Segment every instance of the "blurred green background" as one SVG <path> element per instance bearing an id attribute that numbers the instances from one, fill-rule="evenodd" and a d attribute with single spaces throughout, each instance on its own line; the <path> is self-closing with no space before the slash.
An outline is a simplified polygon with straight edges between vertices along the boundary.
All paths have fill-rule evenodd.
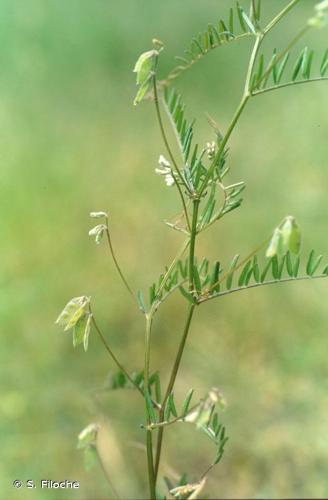
<path id="1" fill-rule="evenodd" d="M 104 246 L 96 247 L 87 234 L 92 222 L 87 215 L 92 210 L 108 210 L 114 244 L 125 272 L 135 287 L 146 288 L 160 273 L 180 245 L 181 237 L 161 222 L 177 212 L 177 196 L 153 173 L 159 154 L 164 152 L 152 105 L 131 106 L 135 91 L 132 69 L 138 55 L 149 48 L 154 35 L 166 42 L 160 69 L 163 77 L 174 63 L 172 56 L 183 53 L 192 35 L 227 13 L 227 0 L 148 1 L 70 0 L 0 0 L 0 112 L 1 300 L 0 409 L 1 449 L 0 490 L 5 498 L 58 499 L 111 499 L 111 491 L 98 467 L 87 473 L 75 444 L 78 432 L 102 411 L 107 415 L 106 462 L 111 477 L 124 498 L 143 498 L 146 486 L 143 432 L 138 425 L 144 420 L 142 403 L 134 392 L 94 394 L 114 368 L 96 336 L 92 335 L 88 354 L 72 348 L 71 335 L 63 335 L 53 322 L 70 297 L 86 294 L 93 297 L 94 310 L 111 345 L 131 370 L 143 368 L 144 323 L 121 285 Z M 264 288 L 213 301 L 197 311 L 177 386 L 178 396 L 192 386 L 200 398 L 213 385 L 219 386 L 229 403 L 223 417 L 230 439 L 223 462 L 211 475 L 204 493 L 215 498 L 328 497 L 327 310 L 325 302 L 328 284 L 324 281 Z M 313 246 L 320 251 L 328 249 L 327 163 L 328 89 L 325 83 L 283 90 L 252 100 L 231 142 L 231 182 L 247 181 L 244 205 L 199 240 L 198 255 L 226 261 L 236 252 L 246 255 L 287 213 L 295 215 L 303 228 L 305 252 Z M 183 93 L 190 117 L 196 116 L 200 143 L 213 139 L 204 114 L 208 112 L 225 128 L 241 92 L 251 41 L 244 40 L 213 52 L 176 83 Z M 195 481 L 214 452 L 205 437 L 188 427 L 178 426 L 167 431 L 164 461 L 166 475 L 187 471 Z M 169 301 L 156 318 L 153 337 L 153 367 L 159 367 L 166 381 L 183 323 L 186 303 L 180 297 Z M 272 35 L 271 46 L 283 47 L 311 12 L 314 2 L 308 0 L 295 9 Z M 80 480 L 80 490 L 12 490 L 13 479 Z M 328 31 L 318 30 L 302 42 L 324 51 Z M 265 19 L 287 3 L 279 0 L 265 0 Z"/>

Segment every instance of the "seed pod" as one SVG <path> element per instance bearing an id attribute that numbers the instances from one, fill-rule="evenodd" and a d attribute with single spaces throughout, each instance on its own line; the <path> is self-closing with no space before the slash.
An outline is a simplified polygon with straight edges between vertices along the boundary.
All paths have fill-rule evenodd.
<path id="1" fill-rule="evenodd" d="M 281 228 L 282 242 L 285 251 L 290 251 L 291 253 L 298 254 L 300 249 L 301 241 L 301 233 L 298 225 L 294 217 L 288 216 L 283 223 Z"/>
<path id="2" fill-rule="evenodd" d="M 274 231 L 268 247 L 266 251 L 266 257 L 272 257 L 276 255 L 281 251 L 282 243 L 282 236 L 281 232 L 279 228 L 276 228 Z"/>

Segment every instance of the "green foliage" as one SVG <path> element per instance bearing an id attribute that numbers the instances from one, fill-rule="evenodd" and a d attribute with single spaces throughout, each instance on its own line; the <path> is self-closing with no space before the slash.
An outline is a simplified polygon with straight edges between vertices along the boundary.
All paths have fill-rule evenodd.
<path id="1" fill-rule="evenodd" d="M 240 260 L 238 253 L 225 268 L 219 259 L 210 262 L 208 258 L 198 260 L 196 254 L 198 235 L 225 216 L 241 206 L 245 182 L 241 181 L 228 185 L 223 182 L 230 169 L 228 154 L 228 142 L 249 100 L 255 95 L 286 86 L 324 79 L 328 68 L 328 52 L 321 58 L 318 78 L 311 78 L 314 52 L 304 48 L 296 59 L 289 72 L 290 49 L 306 30 L 302 31 L 287 48 L 279 52 L 275 48 L 268 64 L 260 50 L 263 40 L 280 20 L 284 18 L 298 1 L 292 1 L 263 28 L 261 24 L 261 0 L 251 0 L 249 13 L 238 3 L 229 10 L 228 20 L 220 19 L 216 25 L 209 24 L 206 31 L 193 38 L 182 64 L 170 73 L 167 80 L 158 85 L 157 76 L 158 56 L 164 45 L 159 41 L 154 39 L 154 49 L 144 53 L 138 59 L 134 69 L 138 89 L 134 104 L 138 104 L 147 96 L 152 97 L 161 134 L 170 162 L 162 154 L 159 160 L 160 168 L 155 171 L 164 176 L 167 185 L 176 187 L 183 212 L 178 222 L 167 224 L 188 236 L 182 250 L 149 289 L 147 305 L 142 291 L 132 292 L 118 264 L 110 237 L 107 214 L 103 212 L 92 212 L 90 217 L 105 218 L 105 224 L 96 225 L 89 233 L 99 243 L 106 233 L 110 252 L 121 279 L 146 319 L 144 369 L 131 376 L 113 352 L 92 316 L 89 297 L 77 297 L 69 302 L 57 321 L 66 330 L 73 329 L 73 344 L 77 345 L 83 342 L 87 350 L 91 321 L 111 358 L 119 368 L 119 372 L 112 377 L 107 388 L 114 389 L 136 388 L 144 400 L 146 422 L 142 427 L 145 431 L 150 499 L 155 499 L 164 429 L 176 423 L 192 423 L 212 441 L 216 450 L 214 460 L 197 483 L 189 483 L 186 478 L 168 490 L 176 498 L 196 498 L 204 486 L 208 473 L 222 458 L 227 439 L 225 428 L 220 421 L 217 410 L 225 404 L 221 394 L 215 387 L 196 404 L 192 405 L 193 389 L 189 390 L 181 405 L 175 401 L 174 388 L 195 308 L 206 301 L 246 289 L 281 282 L 328 277 L 328 264 L 320 271 L 322 256 L 312 250 L 304 266 L 304 274 L 299 274 L 303 265 L 300 254 L 301 234 L 295 218 L 287 216 L 268 238 L 245 258 Z M 215 141 L 209 141 L 202 147 L 194 139 L 194 121 L 188 123 L 181 93 L 167 88 L 171 81 L 212 50 L 244 36 L 254 36 L 254 43 L 248 64 L 242 97 L 226 131 L 223 135 L 213 118 L 208 118 Z M 159 372 L 150 373 L 152 330 L 154 315 L 162 303 L 178 289 L 188 303 L 188 313 L 167 386 L 163 397 Z M 170 120 L 180 151 L 180 159 L 176 159 L 161 113 L 159 93 L 164 88 L 164 105 Z M 96 430 L 93 426 L 80 435 L 81 448 L 88 450 L 95 446 Z M 321 20 L 328 7 L 326 1 L 316 5 L 316 21 Z M 157 433 L 156 451 L 152 436 Z M 266 246 L 266 259 L 260 253 Z M 318 24 L 312 20 L 310 26 Z"/>
<path id="2" fill-rule="evenodd" d="M 279 56 L 275 48 L 272 56 L 267 65 L 265 65 L 265 59 L 263 53 L 259 56 L 257 68 L 252 74 L 251 89 L 253 96 L 268 90 L 273 90 L 290 85 L 304 83 L 315 80 L 322 80 L 326 79 L 328 67 L 328 48 L 324 53 L 319 60 L 317 75 L 314 77 L 312 76 L 315 57 L 315 52 L 306 46 L 300 52 L 296 59 L 292 62 L 291 51 L 289 50 Z"/>
<path id="3" fill-rule="evenodd" d="M 322 260 L 322 254 L 315 258 L 315 253 L 313 249 L 304 264 L 304 274 L 300 274 L 300 269 L 301 257 L 298 255 L 294 256 L 288 251 L 281 255 L 274 255 L 268 258 L 261 264 L 257 255 L 244 260 L 241 264 L 237 265 L 237 255 L 232 260 L 226 273 L 222 272 L 223 276 L 217 280 L 217 282 L 208 287 L 204 286 L 198 298 L 198 302 L 204 302 L 212 298 L 226 295 L 233 292 L 237 292 L 245 289 L 265 285 L 294 280 L 303 280 L 311 278 L 326 278 L 328 269 L 326 265 L 320 273 L 319 267 Z M 204 283 L 210 283 L 210 275 L 204 278 Z M 235 280 L 235 285 L 233 288 L 233 280 Z"/>
<path id="4" fill-rule="evenodd" d="M 183 158 L 185 164 L 188 164 L 189 157 L 192 143 L 194 122 L 188 124 L 185 115 L 185 107 L 181 100 L 181 96 L 174 89 L 170 91 L 165 88 L 164 95 L 164 102 L 165 102 L 167 111 L 172 121 L 176 134 Z M 194 158 L 193 164 L 196 162 L 197 146 L 195 147 L 192 157 Z"/>
<path id="5" fill-rule="evenodd" d="M 235 6 L 229 9 L 229 13 L 228 20 L 219 19 L 216 24 L 209 23 L 207 29 L 196 36 L 192 38 L 190 45 L 184 52 L 184 57 L 178 56 L 176 58 L 180 64 L 173 69 L 168 75 L 166 80 L 162 83 L 166 85 L 179 76 L 184 72 L 192 67 L 196 62 L 215 49 L 242 38 L 248 36 L 256 34 L 256 26 L 260 18 L 261 8 L 261 1 L 255 1 L 253 5 L 256 5 L 255 10 L 251 9 L 250 15 L 246 14 L 244 8 L 237 2 Z"/>

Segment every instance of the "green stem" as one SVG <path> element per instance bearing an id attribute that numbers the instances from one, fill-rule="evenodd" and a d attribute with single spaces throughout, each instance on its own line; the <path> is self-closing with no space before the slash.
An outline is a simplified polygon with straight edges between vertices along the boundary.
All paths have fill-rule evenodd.
<path id="1" fill-rule="evenodd" d="M 178 350 L 172 370 L 167 388 L 161 407 L 159 418 L 159 422 L 163 422 L 164 418 L 164 411 L 166 403 L 173 389 L 176 379 L 180 365 L 181 360 L 184 350 L 190 327 L 193 315 L 195 309 L 195 305 L 191 305 L 188 310 L 188 314 L 185 326 Z M 158 434 L 154 473 L 155 475 L 155 484 L 157 479 L 160 461 L 163 438 L 164 430 L 164 426 L 159 427 Z"/>
<path id="2" fill-rule="evenodd" d="M 262 42 L 264 34 L 259 33 L 256 38 L 256 39 L 251 55 L 248 67 L 245 84 L 244 93 L 244 97 L 246 98 L 250 97 L 251 89 L 250 87 L 252 75 L 254 68 L 258 51 Z"/>
<path id="3" fill-rule="evenodd" d="M 193 208 L 192 223 L 190 240 L 189 263 L 189 288 L 191 292 L 194 290 L 194 265 L 195 249 L 195 245 L 197 234 L 197 229 L 198 213 L 200 201 L 199 199 L 193 199 Z"/>
<path id="4" fill-rule="evenodd" d="M 159 422 L 164 421 L 164 411 L 167 400 L 173 389 L 179 368 L 192 319 L 195 306 L 193 304 L 189 309 L 185 326 L 171 374 L 167 389 L 163 400 L 161 406 L 159 417 Z M 189 289 L 193 291 L 194 273 L 194 263 L 195 245 L 197 234 L 197 228 L 198 212 L 200 200 L 195 198 L 193 201 L 193 210 L 189 254 Z M 155 483 L 156 485 L 161 454 L 164 430 L 164 427 L 159 427 L 155 463 L 154 469 Z"/>
<path id="5" fill-rule="evenodd" d="M 108 220 L 106 218 L 106 233 L 108 244 L 110 251 L 112 257 L 116 268 L 126 288 L 133 298 L 134 296 L 133 292 L 128 283 L 120 267 L 115 254 L 112 243 L 109 230 L 108 224 Z"/>
<path id="6" fill-rule="evenodd" d="M 267 244 L 270 240 L 271 236 L 265 240 L 259 245 L 249 254 L 232 269 L 228 271 L 215 283 L 210 287 L 208 291 L 210 292 L 216 287 L 224 281 L 233 271 L 233 273 L 243 266 L 247 262 L 259 252 L 263 247 L 267 245 Z M 203 300 L 198 301 L 201 303 L 202 301 Z"/>
<path id="7" fill-rule="evenodd" d="M 182 64 L 172 69 L 169 73 L 166 79 L 158 81 L 160 88 L 168 87 L 171 82 L 178 77 L 184 72 L 188 70 L 194 66 L 199 61 L 203 59 L 208 53 L 214 49 L 219 48 L 223 46 L 232 42 L 236 42 L 241 39 L 253 36 L 255 35 L 251 32 L 247 32 L 236 36 L 227 40 L 225 39 L 213 44 L 210 49 L 209 49 L 203 53 L 199 53 L 192 59 L 188 60 L 183 58 Z"/>
<path id="8" fill-rule="evenodd" d="M 215 298 L 246 290 L 259 287 L 261 286 L 270 285 L 289 282 L 294 281 L 301 281 L 319 279 L 328 278 L 328 275 L 324 274 L 314 276 L 310 276 L 294 277 L 284 278 L 276 280 L 271 280 L 261 283 L 253 283 L 253 284 L 224 291 L 225 292 L 219 292 L 210 296 L 211 297 L 202 298 L 199 300 L 199 304 L 206 302 Z"/>
<path id="9" fill-rule="evenodd" d="M 208 182 L 212 176 L 216 165 L 218 162 L 231 135 L 244 109 L 249 98 L 249 96 L 243 96 L 225 135 L 221 142 L 217 153 L 210 168 L 209 168 L 199 192 L 199 196 L 202 196 L 203 192 L 207 188 Z"/>
<path id="10" fill-rule="evenodd" d="M 92 317 L 92 321 L 93 325 L 105 348 L 114 362 L 118 367 L 124 374 L 133 386 L 140 392 L 143 397 L 145 395 L 144 394 L 142 390 L 135 382 L 129 374 L 128 372 L 120 362 L 108 344 L 98 325 L 90 308 L 90 313 Z"/>
<path id="11" fill-rule="evenodd" d="M 258 14 L 256 6 L 256 0 L 251 0 L 250 11 L 250 17 L 251 19 L 254 23 L 256 28 L 258 28 Z"/>
<path id="12" fill-rule="evenodd" d="M 156 485 L 154 469 L 153 460 L 152 439 L 152 432 L 148 430 L 147 429 L 146 437 L 147 459 L 148 468 L 149 488 L 150 496 L 150 500 L 156 500 Z"/>
<path id="13" fill-rule="evenodd" d="M 252 96 L 255 96 L 267 93 L 268 92 L 279 89 L 302 84 L 323 81 L 327 81 L 328 77 L 318 77 L 316 78 L 311 78 L 306 80 L 302 80 L 289 82 L 266 88 L 258 90 L 252 93 Z"/>
<path id="14" fill-rule="evenodd" d="M 182 257 L 190 242 L 188 239 L 187 241 L 185 241 L 179 252 L 178 252 L 168 268 L 165 274 L 157 292 L 157 297 L 160 296 L 161 292 L 162 292 L 170 275 L 178 260 Z M 155 312 L 158 307 L 154 301 L 152 308 L 150 309 L 149 316 L 152 318 Z"/>
<path id="15" fill-rule="evenodd" d="M 204 180 L 199 193 L 199 197 L 201 197 L 205 189 L 207 188 L 208 182 L 212 176 L 215 168 L 219 161 L 227 143 L 242 113 L 251 95 L 250 90 L 250 83 L 253 70 L 256 59 L 257 54 L 261 43 L 263 39 L 263 35 L 260 33 L 256 36 L 256 40 L 253 47 L 248 67 L 247 72 L 244 91 L 243 95 L 234 115 L 225 135 L 220 144 L 219 148 L 207 173 Z"/>
<path id="16" fill-rule="evenodd" d="M 267 34 L 283 17 L 301 0 L 292 0 L 271 22 L 267 25 L 263 32 L 265 34 Z"/>
<path id="17" fill-rule="evenodd" d="M 152 316 L 147 314 L 146 319 L 146 326 L 145 347 L 145 352 L 144 373 L 144 381 L 145 389 L 148 390 L 149 377 L 150 365 L 150 342 L 152 323 Z"/>
<path id="18" fill-rule="evenodd" d="M 277 64 L 289 51 L 306 33 L 310 28 L 310 27 L 311 26 L 307 25 L 297 34 L 283 51 L 275 57 L 274 61 L 269 65 L 268 69 L 264 72 L 262 76 L 257 82 L 257 87 L 269 76 L 272 70 L 273 66 Z"/>
<path id="19" fill-rule="evenodd" d="M 233 130 L 250 96 L 250 82 L 258 50 L 263 37 L 262 34 L 258 34 L 253 48 L 247 73 L 244 94 L 225 135 L 220 145 L 219 149 L 215 158 L 205 177 L 203 184 L 197 197 L 193 199 L 193 207 L 190 239 L 189 260 L 189 288 L 192 292 L 194 288 L 194 266 L 195 248 L 197 233 L 198 209 L 199 211 L 200 198 L 207 186 L 208 182 L 212 175 L 215 167 L 223 152 Z M 189 309 L 186 323 L 183 334 L 172 370 L 168 386 L 161 407 L 159 418 L 159 422 L 162 422 L 164 417 L 164 410 L 167 400 L 173 389 L 176 379 L 187 338 L 195 307 L 193 304 Z M 164 426 L 160 426 L 158 431 L 157 448 L 156 453 L 154 474 L 156 485 L 161 454 L 164 430 Z"/>
<path id="20" fill-rule="evenodd" d="M 148 474 L 150 497 L 151 500 L 156 499 L 156 485 L 154 471 L 153 455 L 152 444 L 152 433 L 148 430 L 146 433 L 147 462 L 148 468 Z M 147 315 L 146 327 L 145 344 L 145 351 L 144 374 L 144 389 L 147 395 L 149 393 L 149 382 L 150 360 L 150 342 L 152 323 L 152 316 Z M 145 400 L 146 409 L 147 423 L 149 424 L 151 423 L 147 408 L 146 399 Z"/>

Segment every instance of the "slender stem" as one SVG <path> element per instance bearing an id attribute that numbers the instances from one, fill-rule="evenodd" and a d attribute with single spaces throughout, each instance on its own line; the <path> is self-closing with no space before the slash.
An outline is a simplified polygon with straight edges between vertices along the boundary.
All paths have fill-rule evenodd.
<path id="1" fill-rule="evenodd" d="M 250 11 L 250 16 L 251 20 L 255 22 L 256 27 L 258 27 L 258 19 L 256 5 L 256 0 L 251 0 Z"/>
<path id="2" fill-rule="evenodd" d="M 256 39 L 251 55 L 248 67 L 246 78 L 244 92 L 244 96 L 249 98 L 251 90 L 250 85 L 256 59 L 261 43 L 263 39 L 263 34 L 259 33 L 256 38 Z"/>
<path id="3" fill-rule="evenodd" d="M 145 390 L 148 391 L 149 387 L 150 353 L 151 328 L 152 330 L 153 317 L 158 307 L 155 300 L 149 312 L 146 316 L 145 352 L 144 371 L 144 382 Z M 146 440 L 148 474 L 150 495 L 151 499 L 155 498 L 156 492 L 156 475 L 154 469 L 152 442 L 152 432 L 147 429 Z M 182 256 L 189 244 L 189 240 L 183 243 L 183 246 L 171 263 L 163 279 L 158 291 L 158 296 L 159 296 L 165 285 L 168 278 L 178 259 Z M 147 411 L 147 423 L 151 424 Z"/>
<path id="4" fill-rule="evenodd" d="M 214 170 L 235 127 L 251 95 L 251 89 L 250 87 L 251 79 L 259 48 L 266 33 L 300 0 L 293 0 L 277 17 L 273 25 L 269 25 L 266 30 L 262 33 L 261 32 L 257 34 L 255 43 L 251 55 L 247 71 L 244 92 L 240 102 L 224 137 L 220 144 L 218 151 L 206 175 L 199 193 L 200 197 L 206 188 L 209 180 L 213 174 Z M 290 49 L 306 32 L 309 28 L 307 25 L 292 41 L 286 49 L 275 59 L 274 64 L 276 64 Z M 273 65 L 271 64 L 258 83 L 261 83 L 271 71 Z"/>
<path id="5" fill-rule="evenodd" d="M 150 356 L 150 342 L 152 323 L 152 316 L 148 315 L 146 317 L 145 351 L 144 374 L 144 386 L 145 392 L 149 394 Z M 150 495 L 151 500 L 156 498 L 155 490 L 156 486 L 154 472 L 153 456 L 152 443 L 152 433 L 148 430 L 146 433 L 147 462 L 148 466 L 148 475 Z M 151 422 L 148 413 L 146 404 L 146 408 L 147 422 L 149 425 Z"/>
<path id="6" fill-rule="evenodd" d="M 229 138 L 248 100 L 250 96 L 249 88 L 247 86 L 247 94 L 244 90 L 244 94 L 225 136 L 220 145 L 219 150 L 205 178 L 199 194 L 197 198 L 193 200 L 193 211 L 190 241 L 189 260 L 189 288 L 193 291 L 194 285 L 194 261 L 195 245 L 197 234 L 197 224 L 199 204 L 201 195 L 206 187 L 209 180 Z M 165 396 L 162 405 L 159 417 L 159 421 L 163 421 L 165 404 L 174 386 L 188 334 L 195 306 L 190 306 L 186 323 L 175 361 Z M 164 427 L 160 427 L 158 431 L 158 436 L 155 463 L 155 484 L 156 484 L 160 460 L 163 437 L 164 431 Z M 247 74 L 246 82 L 249 87 L 250 76 L 255 62 L 258 49 L 261 42 L 262 36 L 258 35 L 252 53 Z"/>
<path id="7" fill-rule="evenodd" d="M 236 36 L 233 38 L 229 38 L 228 40 L 224 39 L 219 42 L 212 45 L 210 49 L 209 49 L 203 53 L 199 53 L 194 59 L 187 60 L 189 59 L 182 58 L 181 64 L 170 71 L 166 79 L 162 80 L 158 82 L 160 88 L 166 87 L 183 72 L 188 70 L 194 66 L 197 62 L 204 58 L 206 54 L 207 54 L 214 49 L 218 48 L 227 44 L 228 43 L 235 42 L 243 38 L 246 38 L 255 35 L 251 32 L 247 32 Z M 181 58 L 178 57 L 175 59 L 180 60 Z"/>
<path id="8" fill-rule="evenodd" d="M 328 77 L 319 77 L 315 78 L 311 78 L 307 80 L 304 80 L 289 82 L 266 88 L 258 90 L 252 93 L 252 96 L 255 96 L 263 94 L 271 91 L 276 90 L 287 87 L 292 86 L 308 83 L 310 83 L 322 81 L 327 81 Z"/>
<path id="9" fill-rule="evenodd" d="M 181 415 L 171 420 L 167 421 L 164 420 L 157 423 L 151 424 L 149 427 L 150 431 L 161 427 L 167 427 L 178 422 L 182 422 L 185 421 L 186 417 L 189 413 L 190 414 L 199 407 L 199 404 L 196 404 L 189 409 L 187 415 L 185 415 Z"/>
<path id="10" fill-rule="evenodd" d="M 186 343 L 190 327 L 191 322 L 195 309 L 195 305 L 191 305 L 189 308 L 187 319 L 183 332 L 179 347 L 174 363 L 169 383 L 167 387 L 166 392 L 164 398 L 165 402 L 173 390 L 174 383 L 178 373 L 182 356 Z M 162 405 L 162 407 L 164 406 L 166 405 Z"/>
<path id="11" fill-rule="evenodd" d="M 147 392 L 149 389 L 150 351 L 151 329 L 152 329 L 153 317 L 158 307 L 157 301 L 154 302 L 149 312 L 146 316 L 145 350 L 144 373 L 144 387 Z M 155 499 L 156 491 L 156 476 L 154 471 L 152 441 L 152 432 L 147 429 L 146 438 L 147 460 L 150 497 L 151 499 Z M 164 287 L 169 276 L 177 261 L 185 251 L 189 244 L 189 240 L 183 243 L 181 250 L 177 254 L 170 265 L 163 279 L 158 291 L 158 296 L 159 296 Z M 147 424 L 151 423 L 146 409 L 147 419 Z"/>
<path id="12" fill-rule="evenodd" d="M 126 288 L 133 298 L 134 296 L 133 292 L 128 283 L 120 267 L 115 254 L 112 243 L 109 230 L 108 224 L 108 220 L 106 218 L 106 233 L 108 244 L 110 251 L 112 257 L 116 268 Z"/>
<path id="13" fill-rule="evenodd" d="M 197 234 L 197 227 L 198 213 L 200 201 L 198 198 L 193 201 L 193 208 L 192 223 L 190 240 L 189 263 L 189 287 L 190 291 L 194 291 L 194 265 L 195 249 L 195 245 Z"/>
<path id="14" fill-rule="evenodd" d="M 158 289 L 157 293 L 157 297 L 159 297 L 164 288 L 169 277 L 178 260 L 180 259 L 189 245 L 191 240 L 187 239 L 189 240 L 185 241 L 180 250 L 176 255 L 175 257 L 168 268 Z M 157 301 L 154 301 L 148 315 L 152 319 L 155 313 L 158 308 L 158 304 Z"/>
<path id="15" fill-rule="evenodd" d="M 239 104 L 231 122 L 225 135 L 221 142 L 217 153 L 206 175 L 204 180 L 199 192 L 199 196 L 201 196 L 206 188 L 209 180 L 213 174 L 216 165 L 223 152 L 226 145 L 233 131 L 235 126 L 239 119 L 244 109 L 249 98 L 249 96 L 243 96 Z"/>
<path id="16" fill-rule="evenodd" d="M 259 245 L 249 254 L 232 269 L 231 269 L 224 274 L 217 282 L 212 285 L 208 291 L 211 292 L 214 288 L 220 284 L 233 272 L 233 273 L 244 265 L 248 261 L 254 256 L 269 242 L 271 237 L 270 237 L 265 240 Z M 200 299 L 199 303 L 203 301 L 201 300 Z"/>
<path id="17" fill-rule="evenodd" d="M 149 430 L 147 430 L 146 435 L 147 460 L 148 470 L 149 488 L 150 496 L 150 500 L 156 500 L 156 483 L 154 469 L 153 455 L 152 442 L 152 432 Z"/>
<path id="18" fill-rule="evenodd" d="M 206 302 L 215 298 L 246 290 L 253 288 L 256 288 L 261 286 L 270 285 L 289 282 L 294 281 L 301 281 L 319 279 L 328 278 L 328 275 L 324 274 L 320 274 L 322 275 L 312 276 L 294 277 L 284 278 L 276 280 L 271 280 L 261 283 L 256 283 L 249 285 L 228 290 L 214 294 L 209 297 L 199 299 L 199 304 Z"/>
<path id="19" fill-rule="evenodd" d="M 92 316 L 92 321 L 93 325 L 99 336 L 104 346 L 112 359 L 118 367 L 124 374 L 133 386 L 140 392 L 143 397 L 145 395 L 144 394 L 142 390 L 135 382 L 129 374 L 128 372 L 120 362 L 108 344 L 97 323 L 93 314 L 92 313 L 91 309 L 90 307 L 90 312 Z"/>
<path id="20" fill-rule="evenodd" d="M 149 377 L 150 365 L 150 342 L 152 323 L 152 316 L 147 314 L 146 319 L 146 324 L 145 345 L 145 352 L 144 373 L 144 381 L 145 389 L 148 390 Z"/>
<path id="21" fill-rule="evenodd" d="M 165 395 L 162 403 L 160 412 L 159 417 L 159 422 L 163 421 L 164 415 L 165 404 L 173 389 L 176 379 L 180 365 L 181 360 L 184 350 L 190 327 L 193 315 L 195 309 L 195 305 L 190 305 L 187 318 L 182 337 L 180 341 L 179 347 L 171 373 L 169 381 Z M 157 478 L 160 461 L 162 444 L 163 439 L 164 427 L 160 427 L 158 431 L 157 448 L 156 452 L 155 467 L 155 483 Z"/>
<path id="22" fill-rule="evenodd" d="M 206 175 L 199 193 L 200 197 L 208 185 L 209 180 L 213 174 L 215 167 L 216 166 L 235 127 L 250 97 L 250 83 L 251 77 L 259 47 L 263 38 L 263 36 L 260 32 L 256 37 L 256 38 L 251 55 L 247 71 L 244 92 L 241 100 L 238 106 L 230 124 L 225 135 L 220 144 L 219 148 L 211 165 Z"/>
<path id="23" fill-rule="evenodd" d="M 278 13 L 276 17 L 267 25 L 263 32 L 265 34 L 267 34 L 283 17 L 301 0 L 292 0 L 282 11 Z"/>

